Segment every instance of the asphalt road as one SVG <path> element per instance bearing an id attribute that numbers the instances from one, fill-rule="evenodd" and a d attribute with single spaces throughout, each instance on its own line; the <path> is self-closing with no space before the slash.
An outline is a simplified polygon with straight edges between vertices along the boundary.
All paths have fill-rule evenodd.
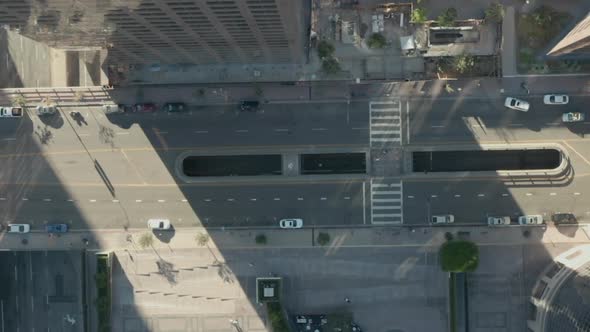
<path id="1" fill-rule="evenodd" d="M 1 331 L 83 331 L 82 303 L 81 290 L 81 259 L 80 252 L 54 252 L 0 252 L 0 264 L 3 272 L 0 276 L 3 287 L 0 293 Z"/>

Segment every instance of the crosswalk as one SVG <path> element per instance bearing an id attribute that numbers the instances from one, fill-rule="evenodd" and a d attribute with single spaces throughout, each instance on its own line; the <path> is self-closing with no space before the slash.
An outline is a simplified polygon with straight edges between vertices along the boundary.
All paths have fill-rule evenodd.
<path id="1" fill-rule="evenodd" d="M 394 101 L 382 102 L 370 102 L 370 143 L 371 147 L 385 147 L 388 145 L 402 145 L 401 104 L 399 100 L 392 100 Z"/>
<path id="2" fill-rule="evenodd" d="M 403 224 L 403 182 L 399 179 L 395 179 L 382 178 L 378 179 L 371 179 L 371 224 Z"/>

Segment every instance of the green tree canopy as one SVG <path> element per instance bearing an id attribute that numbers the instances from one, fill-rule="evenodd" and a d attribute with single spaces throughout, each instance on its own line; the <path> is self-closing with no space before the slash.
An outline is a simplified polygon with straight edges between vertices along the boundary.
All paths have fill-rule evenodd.
<path id="1" fill-rule="evenodd" d="M 454 67 L 456 71 L 462 74 L 470 71 L 474 68 L 475 64 L 475 57 L 471 55 L 467 54 L 461 54 L 463 55 L 459 55 L 454 58 Z"/>
<path id="2" fill-rule="evenodd" d="M 449 26 L 453 26 L 457 17 L 457 10 L 453 7 L 449 7 L 440 15 L 439 15 L 437 19 L 437 23 L 441 26 L 447 27 Z"/>
<path id="3" fill-rule="evenodd" d="M 333 45 L 328 42 L 324 40 L 323 40 L 318 43 L 317 48 L 318 56 L 322 59 L 330 57 L 334 53 L 335 49 Z"/>
<path id="4" fill-rule="evenodd" d="M 322 70 L 327 74 L 334 74 L 338 73 L 341 69 L 340 64 L 337 59 L 333 57 L 325 58 L 322 62 Z"/>
<path id="5" fill-rule="evenodd" d="M 411 16 L 411 22 L 416 23 L 424 23 L 427 19 L 427 13 L 425 9 L 423 8 L 416 8 L 412 11 Z"/>
<path id="6" fill-rule="evenodd" d="M 372 34 L 371 34 L 367 41 L 367 44 L 369 48 L 383 48 L 386 44 L 386 40 L 384 36 L 382 34 L 378 33 L 374 33 Z"/>
<path id="7" fill-rule="evenodd" d="M 497 2 L 493 2 L 485 11 L 485 19 L 494 22 L 498 22 L 496 23 L 502 22 L 505 12 L 503 5 Z"/>
<path id="8" fill-rule="evenodd" d="M 479 251 L 477 245 L 473 242 L 461 240 L 452 240 L 454 241 L 449 241 L 443 244 L 440 250 L 440 256 L 441 266 L 444 271 L 453 272 L 472 272 L 477 268 L 479 260 Z"/>

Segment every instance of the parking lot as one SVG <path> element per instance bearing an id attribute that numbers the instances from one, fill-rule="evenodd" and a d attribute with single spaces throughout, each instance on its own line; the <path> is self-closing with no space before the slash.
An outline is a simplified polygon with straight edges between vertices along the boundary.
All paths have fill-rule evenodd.
<path id="1" fill-rule="evenodd" d="M 3 286 L 0 295 L 1 324 L 0 331 L 4 332 L 45 331 L 56 331 L 73 332 L 84 331 L 84 323 L 82 299 L 82 264 L 81 253 L 77 251 L 45 251 L 9 252 L 0 252 L 0 268 L 3 272 L 0 276 L 0 281 Z"/>

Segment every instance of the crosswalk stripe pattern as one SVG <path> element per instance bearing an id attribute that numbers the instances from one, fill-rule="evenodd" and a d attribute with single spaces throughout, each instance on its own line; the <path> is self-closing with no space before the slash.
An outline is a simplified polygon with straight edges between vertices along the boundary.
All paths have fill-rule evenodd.
<path id="1" fill-rule="evenodd" d="M 383 146 L 389 144 L 402 144 L 401 121 L 401 104 L 399 100 L 393 100 L 395 101 L 381 102 L 370 102 L 370 141 L 371 147 L 378 146 Z"/>
<path id="2" fill-rule="evenodd" d="M 401 180 L 397 179 L 391 179 L 384 178 L 380 179 L 371 179 L 371 224 L 403 224 L 403 184 Z"/>

